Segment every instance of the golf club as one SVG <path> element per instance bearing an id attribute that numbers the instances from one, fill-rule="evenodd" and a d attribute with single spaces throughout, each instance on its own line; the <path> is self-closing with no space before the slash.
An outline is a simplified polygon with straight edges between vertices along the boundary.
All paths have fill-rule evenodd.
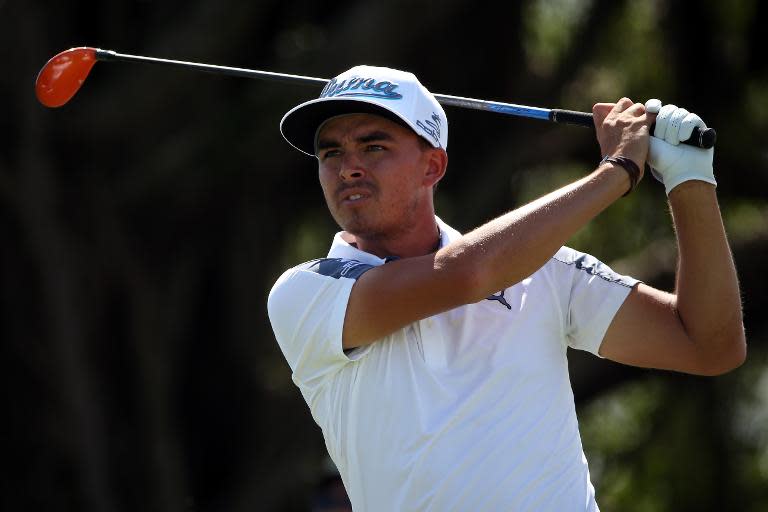
<path id="1" fill-rule="evenodd" d="M 40 71 L 36 80 L 35 89 L 38 100 L 47 107 L 59 107 L 67 103 L 77 92 L 82 85 L 96 61 L 116 61 L 149 63 L 195 70 L 224 75 L 251 78 L 322 87 L 327 83 L 327 79 L 247 69 L 117 53 L 113 51 L 86 47 L 77 47 L 61 52 L 49 60 Z M 593 117 L 591 113 L 570 110 L 542 108 L 439 94 L 434 94 L 435 98 L 444 105 L 494 112 L 514 116 L 531 118 L 588 127 L 593 127 Z M 704 148 L 712 148 L 716 141 L 716 131 L 710 127 L 703 130 L 695 127 L 691 137 L 683 143 Z"/>

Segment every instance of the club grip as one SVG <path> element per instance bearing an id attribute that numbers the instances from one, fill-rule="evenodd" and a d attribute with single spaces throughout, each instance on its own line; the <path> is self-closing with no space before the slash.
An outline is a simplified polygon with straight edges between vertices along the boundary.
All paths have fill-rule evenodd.
<path id="1" fill-rule="evenodd" d="M 590 113 L 560 109 L 551 109 L 549 116 L 550 120 L 557 123 L 561 123 L 570 124 L 588 127 L 594 127 L 593 115 Z M 716 140 L 716 131 L 712 128 L 707 128 L 702 130 L 695 126 L 690 138 L 681 143 L 707 149 L 714 147 Z M 655 124 L 651 126 L 651 132 L 652 134 Z"/>
<path id="2" fill-rule="evenodd" d="M 560 123 L 576 125 L 588 127 L 594 127 L 593 114 L 584 112 L 560 109 L 551 109 L 549 116 L 550 121 Z"/>

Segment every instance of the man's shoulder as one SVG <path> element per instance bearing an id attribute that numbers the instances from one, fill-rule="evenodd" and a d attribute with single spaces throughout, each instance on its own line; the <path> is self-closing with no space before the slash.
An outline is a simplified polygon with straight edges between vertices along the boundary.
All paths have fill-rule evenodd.
<path id="1" fill-rule="evenodd" d="M 563 246 L 553 255 L 549 262 L 557 264 L 564 264 L 579 270 L 592 271 L 599 265 L 603 263 L 598 259 L 590 254 L 579 251 L 566 246 Z"/>
<path id="2" fill-rule="evenodd" d="M 525 281 L 531 280 L 536 281 L 547 276 L 560 276 L 563 269 L 579 264 L 580 258 L 586 256 L 590 256 L 563 245 L 536 271 Z"/>
<path id="3" fill-rule="evenodd" d="M 275 282 L 269 294 L 269 303 L 276 302 L 279 297 L 312 294 L 329 285 L 333 287 L 346 286 L 344 283 L 357 280 L 362 274 L 374 267 L 374 265 L 363 263 L 357 260 L 341 258 L 321 258 L 302 263 L 286 270 Z"/>
<path id="4" fill-rule="evenodd" d="M 630 287 L 634 286 L 638 281 L 632 277 L 621 274 L 612 269 L 611 267 L 593 255 L 575 250 L 564 246 L 549 260 L 556 263 L 563 264 L 582 275 L 598 277 L 606 281 L 619 284 L 623 286 Z"/>
<path id="5" fill-rule="evenodd" d="M 353 259 L 334 257 L 336 258 L 321 258 L 308 261 L 295 266 L 285 271 L 276 283 L 283 281 L 291 276 L 304 272 L 308 272 L 327 277 L 337 279 L 343 278 L 356 279 L 360 277 L 364 272 L 375 266 Z"/>
<path id="6" fill-rule="evenodd" d="M 543 282 L 554 279 L 556 281 L 564 280 L 568 281 L 572 279 L 574 271 L 579 271 L 594 272 L 602 263 L 591 255 L 574 249 L 567 246 L 562 246 L 535 272 L 528 278 L 533 282 Z"/>
<path id="7" fill-rule="evenodd" d="M 554 255 L 551 259 L 562 263 L 573 264 L 580 258 L 588 255 L 566 246 L 562 246 Z"/>
<path id="8" fill-rule="evenodd" d="M 290 324 L 296 321 L 296 316 L 301 314 L 309 308 L 315 311 L 320 311 L 331 302 L 345 304 L 353 284 L 364 272 L 375 266 L 355 260 L 340 258 L 322 258 L 305 262 L 288 269 L 276 280 L 269 293 L 267 303 L 269 316 L 274 321 Z"/>
<path id="9" fill-rule="evenodd" d="M 324 276 L 337 279 L 344 278 L 357 279 L 365 272 L 375 266 L 354 259 L 338 258 L 323 258 L 310 261 L 301 265 L 301 270 L 311 271 Z"/>

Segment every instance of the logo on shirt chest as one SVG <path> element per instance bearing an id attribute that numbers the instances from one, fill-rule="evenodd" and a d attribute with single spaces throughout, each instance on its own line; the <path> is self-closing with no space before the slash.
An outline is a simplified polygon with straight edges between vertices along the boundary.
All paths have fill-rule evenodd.
<path id="1" fill-rule="evenodd" d="M 505 290 L 501 290 L 498 294 L 493 294 L 486 298 L 486 300 L 494 301 L 498 301 L 501 305 L 505 306 L 508 310 L 512 309 L 511 305 L 508 303 L 504 297 Z"/>

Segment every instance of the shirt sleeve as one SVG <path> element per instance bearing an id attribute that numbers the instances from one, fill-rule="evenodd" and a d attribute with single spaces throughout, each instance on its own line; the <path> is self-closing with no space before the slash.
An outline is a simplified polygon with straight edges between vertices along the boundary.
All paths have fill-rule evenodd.
<path id="1" fill-rule="evenodd" d="M 373 266 L 350 260 L 330 258 L 309 262 L 286 271 L 277 281 L 270 292 L 268 299 L 268 313 L 276 339 L 293 373 L 293 380 L 302 391 L 311 394 L 329 376 L 354 359 L 362 355 L 360 350 L 345 355 L 342 344 L 342 330 L 349 297 L 354 281 Z"/>
<path id="2" fill-rule="evenodd" d="M 633 278 L 616 273 L 607 265 L 590 255 L 567 248 L 563 248 L 555 255 L 555 259 L 567 265 L 571 281 L 566 332 L 568 345 L 573 348 L 587 351 L 599 356 L 598 352 L 605 334 L 615 315 L 632 289 L 639 281 Z"/>

